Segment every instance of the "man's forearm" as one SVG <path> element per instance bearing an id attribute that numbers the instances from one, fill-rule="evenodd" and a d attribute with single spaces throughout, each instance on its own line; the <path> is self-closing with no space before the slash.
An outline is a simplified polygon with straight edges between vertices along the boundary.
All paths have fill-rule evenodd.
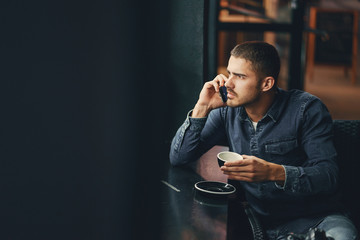
<path id="1" fill-rule="evenodd" d="M 209 108 L 207 106 L 196 104 L 192 112 L 191 117 L 196 118 L 202 118 L 207 117 L 211 110 L 209 110 Z"/>

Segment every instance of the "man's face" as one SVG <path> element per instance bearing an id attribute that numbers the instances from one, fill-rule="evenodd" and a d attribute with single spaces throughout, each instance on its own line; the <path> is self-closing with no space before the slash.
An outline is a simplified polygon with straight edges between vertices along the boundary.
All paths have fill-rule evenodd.
<path id="1" fill-rule="evenodd" d="M 229 60 L 227 70 L 229 74 L 228 80 L 226 82 L 225 86 L 227 87 L 228 95 L 227 105 L 231 107 L 246 106 L 256 103 L 259 98 L 261 93 L 260 86 L 260 82 L 251 67 L 251 62 L 247 61 L 244 59 L 231 56 Z"/>

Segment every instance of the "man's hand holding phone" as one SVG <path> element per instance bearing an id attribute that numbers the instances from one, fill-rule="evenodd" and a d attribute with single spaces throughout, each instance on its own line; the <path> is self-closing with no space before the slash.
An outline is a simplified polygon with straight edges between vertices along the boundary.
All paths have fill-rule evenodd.
<path id="1" fill-rule="evenodd" d="M 227 78 L 224 74 L 219 74 L 211 81 L 205 83 L 200 93 L 198 101 L 196 104 L 192 113 L 192 117 L 197 118 L 206 117 L 212 110 L 217 108 L 226 106 L 226 102 L 227 96 L 225 85 Z"/>

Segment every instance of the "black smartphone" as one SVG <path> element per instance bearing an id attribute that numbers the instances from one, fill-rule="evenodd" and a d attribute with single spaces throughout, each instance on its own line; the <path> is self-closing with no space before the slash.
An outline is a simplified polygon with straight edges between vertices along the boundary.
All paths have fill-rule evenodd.
<path id="1" fill-rule="evenodd" d="M 223 87 L 220 87 L 219 92 L 220 92 L 220 96 L 221 96 L 223 102 L 225 103 L 227 100 L 227 90 L 225 86 L 221 86 Z"/>

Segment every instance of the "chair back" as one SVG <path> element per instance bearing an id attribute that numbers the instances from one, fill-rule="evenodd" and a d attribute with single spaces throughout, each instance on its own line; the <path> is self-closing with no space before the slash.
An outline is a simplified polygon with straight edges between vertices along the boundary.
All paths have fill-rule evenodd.
<path id="1" fill-rule="evenodd" d="M 360 196 L 359 192 L 360 176 L 360 120 L 333 120 L 334 134 L 334 142 L 338 155 L 338 163 L 340 171 L 340 185 L 342 193 L 342 201 L 345 205 L 350 211 L 353 219 L 358 229 L 360 228 Z"/>

